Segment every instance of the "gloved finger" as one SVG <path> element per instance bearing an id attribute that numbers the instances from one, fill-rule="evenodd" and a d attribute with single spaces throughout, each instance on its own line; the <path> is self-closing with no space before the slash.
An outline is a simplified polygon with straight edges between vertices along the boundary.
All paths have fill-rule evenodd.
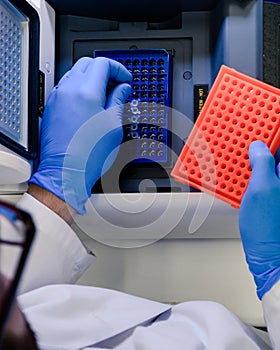
<path id="1" fill-rule="evenodd" d="M 75 63 L 71 69 L 64 74 L 60 80 L 57 85 L 57 87 L 60 87 L 64 82 L 65 81 L 76 73 L 77 71 L 81 73 L 85 73 L 87 69 L 87 68 L 93 60 L 93 58 L 87 57 L 82 57 Z"/>
<path id="2" fill-rule="evenodd" d="M 124 84 L 119 84 L 115 86 L 109 94 L 107 98 L 106 107 L 106 109 L 117 106 L 124 105 L 129 96 L 130 96 L 132 89 L 130 85 L 126 83 L 122 83 Z"/>
<path id="3" fill-rule="evenodd" d="M 252 178 L 259 183 L 267 183 L 268 179 L 275 175 L 275 160 L 269 149 L 266 144 L 261 141 L 255 141 L 250 144 L 249 150 L 249 156 L 252 169 Z"/>
<path id="4" fill-rule="evenodd" d="M 117 61 L 101 57 L 99 57 L 92 60 L 88 66 L 85 72 L 87 76 L 83 84 L 85 89 L 89 91 L 93 91 L 95 95 L 95 100 L 105 102 L 104 97 L 106 93 L 107 85 L 110 78 L 118 83 L 128 83 L 132 80 L 132 76 L 124 66 Z"/>
<path id="5" fill-rule="evenodd" d="M 85 73 L 89 65 L 92 63 L 93 59 L 94 58 L 86 57 L 82 57 L 73 65 L 72 70 L 73 71 L 77 70 L 83 73 Z"/>
<path id="6" fill-rule="evenodd" d="M 98 68 L 99 68 L 96 72 L 100 74 L 95 76 L 101 79 L 107 80 L 111 79 L 116 81 L 117 82 L 121 83 L 125 82 L 129 82 L 132 80 L 132 76 L 130 72 L 125 68 L 125 66 L 118 62 L 112 59 L 101 57 L 99 57 L 94 59 L 88 69 L 90 70 L 91 68 L 94 70 Z"/>

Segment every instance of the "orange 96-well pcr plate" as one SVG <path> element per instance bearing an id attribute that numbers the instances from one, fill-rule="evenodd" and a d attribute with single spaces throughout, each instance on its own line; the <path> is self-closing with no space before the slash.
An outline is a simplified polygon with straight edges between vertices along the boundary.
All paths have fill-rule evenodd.
<path id="1" fill-rule="evenodd" d="M 225 66 L 222 66 L 212 87 L 200 114 L 172 171 L 171 175 L 180 182 L 186 183 L 195 188 L 212 194 L 238 208 L 249 181 L 251 173 L 251 169 L 248 154 L 249 144 L 255 140 L 260 140 L 266 143 L 274 155 L 280 143 L 280 90 Z"/>

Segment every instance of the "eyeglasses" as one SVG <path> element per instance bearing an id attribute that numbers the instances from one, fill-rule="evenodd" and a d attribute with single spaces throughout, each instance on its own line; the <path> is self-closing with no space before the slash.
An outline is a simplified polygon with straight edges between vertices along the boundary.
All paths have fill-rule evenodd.
<path id="1" fill-rule="evenodd" d="M 2 337 L 4 327 L 9 315 L 17 289 L 24 267 L 28 255 L 35 233 L 35 227 L 30 215 L 24 211 L 4 202 L 0 201 L 0 284 L 0 342 Z M 5 281 L 7 282 L 7 286 L 4 288 Z"/>

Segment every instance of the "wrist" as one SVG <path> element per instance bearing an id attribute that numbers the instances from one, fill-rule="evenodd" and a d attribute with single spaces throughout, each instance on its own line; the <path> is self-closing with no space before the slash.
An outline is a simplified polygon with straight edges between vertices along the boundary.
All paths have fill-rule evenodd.
<path id="1" fill-rule="evenodd" d="M 263 296 L 269 291 L 270 291 L 273 286 L 280 280 L 280 269 L 279 267 L 274 270 L 264 279 L 258 277 L 254 277 L 257 288 L 257 294 L 259 299 L 262 300 Z"/>
<path id="2" fill-rule="evenodd" d="M 85 208 L 85 204 L 90 194 L 90 190 L 88 191 L 85 186 L 85 170 L 81 169 L 73 168 L 67 162 L 66 166 L 58 167 L 58 168 L 52 165 L 48 167 L 40 165 L 37 171 L 33 175 L 29 181 L 29 185 L 33 184 L 39 187 L 52 194 L 58 198 L 64 203 L 74 209 L 76 213 L 83 214 L 86 212 Z M 72 158 L 70 156 L 70 164 Z"/>
<path id="3" fill-rule="evenodd" d="M 30 184 L 27 193 L 32 196 L 50 209 L 63 219 L 64 221 L 70 225 L 72 224 L 74 216 L 76 215 L 76 210 L 70 206 L 64 201 L 51 192 L 35 184 L 31 183 Z"/>

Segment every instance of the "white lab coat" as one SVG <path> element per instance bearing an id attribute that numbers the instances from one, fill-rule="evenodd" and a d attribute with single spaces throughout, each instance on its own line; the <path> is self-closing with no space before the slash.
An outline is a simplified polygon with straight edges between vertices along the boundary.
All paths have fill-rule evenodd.
<path id="1" fill-rule="evenodd" d="M 88 252 L 68 225 L 53 212 L 29 195 L 25 194 L 18 205 L 32 214 L 37 227 L 37 234 L 20 289 L 19 303 L 31 326 L 35 332 L 41 349 L 63 350 L 95 348 L 130 350 L 134 349 L 149 350 L 190 350 L 205 349 L 218 350 L 222 349 L 233 350 L 271 349 L 267 335 L 245 324 L 223 306 L 215 302 L 203 301 L 186 302 L 172 307 L 168 305 L 106 289 L 69 284 L 76 280 L 94 259 L 93 253 Z M 271 339 L 275 344 L 275 349 L 280 349 L 280 283 L 277 283 L 264 297 L 262 302 L 265 316 Z"/>

